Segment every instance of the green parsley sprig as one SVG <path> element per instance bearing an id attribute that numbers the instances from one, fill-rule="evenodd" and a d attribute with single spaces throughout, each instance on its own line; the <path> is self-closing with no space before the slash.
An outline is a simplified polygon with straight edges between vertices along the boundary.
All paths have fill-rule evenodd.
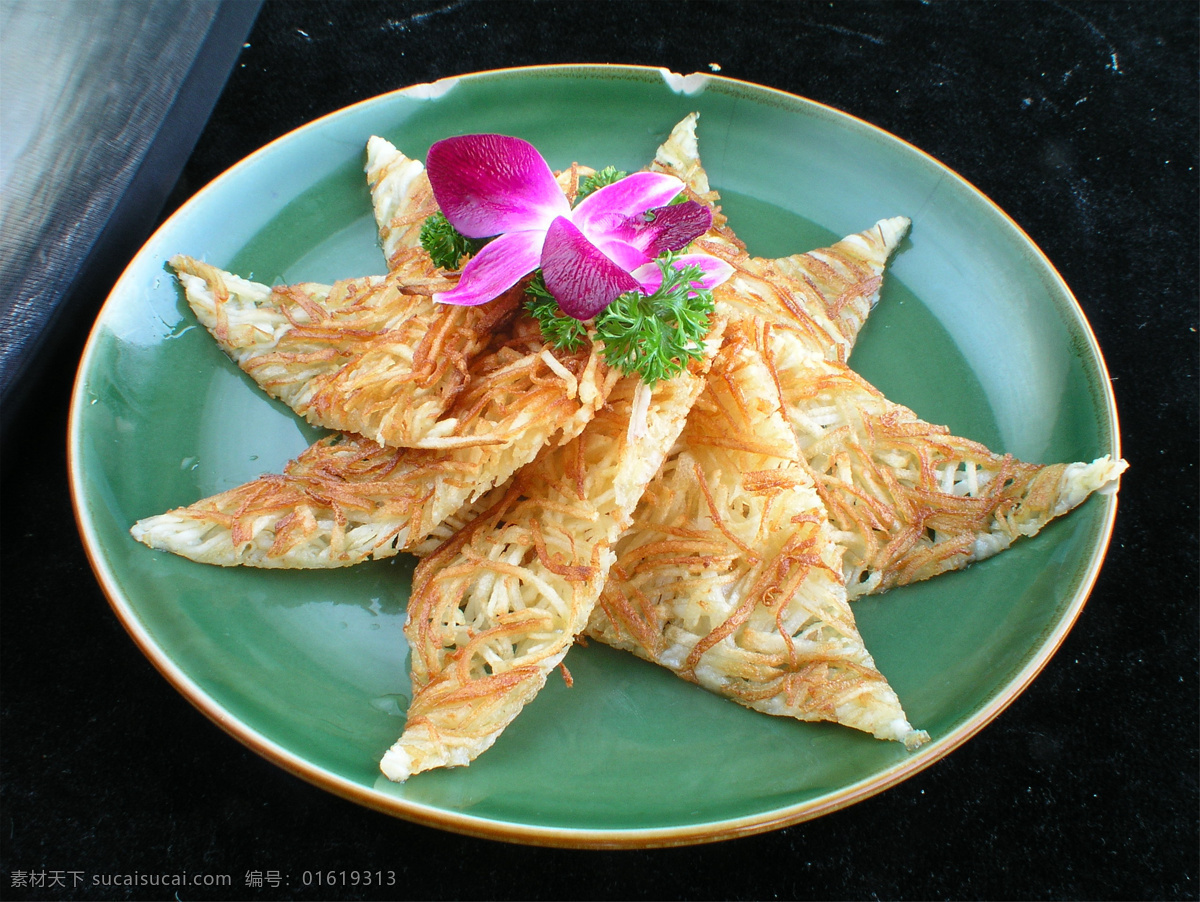
<path id="1" fill-rule="evenodd" d="M 621 295 L 592 320 L 596 338 L 603 342 L 603 357 L 607 363 L 625 373 L 637 373 L 650 387 L 681 372 L 690 360 L 702 357 L 702 342 L 708 331 L 714 307 L 711 291 L 695 287 L 703 275 L 697 266 L 674 268 L 673 255 L 666 254 L 656 260 L 663 274 L 662 286 L 649 296 L 633 290 Z M 586 325 L 563 313 L 545 287 L 539 272 L 527 290 L 527 310 L 539 321 L 544 339 L 552 346 L 569 350 L 578 349 L 587 337 Z"/>
<path id="2" fill-rule="evenodd" d="M 579 180 L 575 202 L 576 206 L 585 198 L 596 191 L 627 177 L 629 173 L 611 166 L 607 167 Z M 667 204 L 674 205 L 682 203 L 689 199 L 686 191 L 682 191 Z"/>
<path id="3" fill-rule="evenodd" d="M 438 211 L 426 218 L 422 226 L 419 237 L 420 243 L 428 252 L 435 265 L 446 270 L 457 270 L 463 257 L 473 255 L 485 244 L 483 240 L 467 238 L 455 229 L 442 212 Z"/>
<path id="4" fill-rule="evenodd" d="M 603 342 L 605 362 L 627 373 L 636 371 L 650 387 L 681 372 L 690 360 L 701 358 L 703 351 L 702 342 L 707 333 L 714 306 L 711 291 L 694 286 L 702 277 L 702 271 L 696 266 L 673 267 L 673 255 L 665 254 L 656 260 L 663 274 L 662 285 L 649 296 L 633 291 L 622 294 L 596 317 L 597 338 Z"/>
<path id="5" fill-rule="evenodd" d="M 562 312 L 556 300 L 546 287 L 542 273 L 539 269 L 526 287 L 525 307 L 529 314 L 538 320 L 543 338 L 552 347 L 568 351 L 575 351 L 584 346 L 588 338 L 587 324 Z"/>
<path id="6" fill-rule="evenodd" d="M 612 166 L 608 166 L 579 180 L 575 201 L 576 205 L 586 197 L 603 187 L 610 185 L 624 178 L 629 174 L 625 171 L 619 170 Z"/>

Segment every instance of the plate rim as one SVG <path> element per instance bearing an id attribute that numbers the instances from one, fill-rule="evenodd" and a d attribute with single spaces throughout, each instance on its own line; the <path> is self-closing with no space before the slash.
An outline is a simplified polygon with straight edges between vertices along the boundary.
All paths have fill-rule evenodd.
<path id="1" fill-rule="evenodd" d="M 386 794 L 331 772 L 271 740 L 227 710 L 192 680 L 151 637 L 121 590 L 102 552 L 103 545 L 88 516 L 87 492 L 81 470 L 81 422 L 87 377 L 100 340 L 101 322 L 150 247 L 235 172 L 250 165 L 296 135 L 360 108 L 404 95 L 435 99 L 459 81 L 525 75 L 575 74 L 601 78 L 632 77 L 649 83 L 660 77 L 665 88 L 688 94 L 704 91 L 712 81 L 730 91 L 778 97 L 794 110 L 802 107 L 855 125 L 922 157 L 962 185 L 1001 218 L 1054 279 L 1086 341 L 1089 361 L 1096 367 L 1111 444 L 1114 460 L 1121 456 L 1119 420 L 1111 378 L 1094 331 L 1074 293 L 1053 263 L 1018 223 L 970 181 L 912 143 L 853 114 L 791 92 L 727 76 L 698 72 L 682 76 L 664 67 L 599 63 L 518 66 L 464 73 L 391 90 L 330 111 L 271 140 L 214 177 L 158 226 L 116 280 L 90 329 L 72 387 L 67 429 L 67 466 L 72 508 L 87 559 L 113 612 L 141 652 L 176 691 L 227 734 L 272 763 L 311 784 L 357 804 L 419 824 L 474 837 L 531 845 L 581 849 L 660 848 L 722 841 L 775 830 L 826 815 L 883 792 L 937 762 L 977 734 L 1019 697 L 1053 658 L 1078 619 L 1094 587 L 1111 542 L 1117 509 L 1117 493 L 1103 496 L 1103 516 L 1087 567 L 1061 617 L 1012 678 L 983 706 L 952 731 L 890 767 L 811 800 L 738 817 L 667 827 L 625 828 L 587 828 L 535 825 L 470 815 Z"/>

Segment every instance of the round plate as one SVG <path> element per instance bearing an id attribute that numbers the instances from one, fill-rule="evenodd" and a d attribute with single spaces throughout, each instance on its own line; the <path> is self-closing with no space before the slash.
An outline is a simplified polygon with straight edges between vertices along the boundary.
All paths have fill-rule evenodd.
<path id="1" fill-rule="evenodd" d="M 490 750 L 467 768 L 425 773 L 399 786 L 381 777 L 377 761 L 402 730 L 410 685 L 403 626 L 412 562 L 402 557 L 327 573 L 209 567 L 141 546 L 127 532 L 136 521 L 279 469 L 320 434 L 257 390 L 196 323 L 164 261 L 181 252 L 266 283 L 330 280 L 384 271 L 362 168 L 367 137 L 379 134 L 420 160 L 434 141 L 453 134 L 495 131 L 527 138 L 558 169 L 572 162 L 639 170 L 679 118 L 698 110 L 700 154 L 733 227 L 755 255 L 778 256 L 807 251 L 900 213 L 914 220 L 851 363 L 892 399 L 991 447 L 1039 463 L 1119 455 L 1115 407 L 1102 358 L 1080 308 L 1045 256 L 1004 213 L 954 173 L 906 143 L 845 114 L 794 96 L 729 79 L 644 68 L 566 65 L 469 75 L 391 93 L 331 114 L 272 143 L 215 180 L 163 225 L 128 267 L 98 318 L 80 367 L 70 422 L 71 481 L 79 525 L 97 575 L 117 615 L 152 662 L 189 700 L 240 741 L 297 775 L 367 806 L 437 827 L 512 841 L 570 846 L 647 846 L 709 841 L 770 829 L 826 813 L 876 793 L 941 758 L 996 716 L 1039 672 L 1074 621 L 1098 572 L 1116 514 L 1114 497 L 1095 497 L 1036 537 L 970 569 L 855 603 L 859 630 L 915 723 L 933 739 L 917 753 L 845 728 L 773 718 L 733 705 L 640 660 L 593 643 L 569 653 L 573 689 L 555 677 Z"/>

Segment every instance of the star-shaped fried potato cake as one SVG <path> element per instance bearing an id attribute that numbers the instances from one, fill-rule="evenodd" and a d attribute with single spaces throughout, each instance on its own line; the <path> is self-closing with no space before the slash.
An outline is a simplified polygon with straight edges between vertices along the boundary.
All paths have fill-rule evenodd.
<path id="1" fill-rule="evenodd" d="M 388 275 L 270 289 L 184 256 L 172 259 L 192 308 L 227 353 L 267 391 L 316 424 L 337 430 L 288 464 L 284 471 L 135 524 L 133 534 L 144 543 L 213 564 L 308 568 L 345 566 L 407 550 L 420 555 L 406 630 L 413 652 L 413 697 L 404 734 L 383 759 L 384 773 L 398 781 L 428 768 L 466 764 L 487 748 L 541 686 L 581 631 L 669 668 L 684 678 L 766 713 L 838 722 L 914 747 L 924 742 L 861 642 L 848 601 L 966 566 L 1032 534 L 1097 491 L 1115 491 L 1124 461 L 1035 465 L 997 454 L 890 402 L 846 365 L 857 337 L 879 296 L 886 266 L 912 224 L 895 216 L 822 249 L 771 260 L 751 256 L 729 226 L 699 158 L 694 113 L 675 126 L 648 168 L 680 177 L 688 197 L 714 209 L 712 228 L 692 245 L 731 264 L 734 276 L 714 290 L 716 315 L 703 360 L 652 389 L 605 366 L 593 343 L 570 353 L 550 346 L 521 305 L 523 282 L 491 304 L 467 308 L 432 303 L 457 277 L 434 266 L 418 240 L 423 222 L 437 209 L 424 167 L 377 136 L 368 143 L 366 172 Z M 576 164 L 556 176 L 568 199 L 591 170 Z"/>

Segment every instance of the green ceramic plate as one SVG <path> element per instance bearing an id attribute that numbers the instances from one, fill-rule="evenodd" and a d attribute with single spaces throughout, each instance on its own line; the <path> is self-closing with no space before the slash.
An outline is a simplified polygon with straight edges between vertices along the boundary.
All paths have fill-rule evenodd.
<path id="1" fill-rule="evenodd" d="M 305 573 L 213 568 L 147 549 L 127 534 L 133 521 L 275 471 L 317 435 L 255 388 L 195 322 L 164 263 L 180 251 L 267 283 L 334 279 L 384 271 L 362 169 L 366 138 L 378 133 L 419 159 L 436 139 L 459 133 L 498 131 L 530 139 L 556 169 L 572 162 L 640 169 L 677 120 L 699 110 L 701 155 L 733 226 L 756 255 L 777 256 L 812 249 L 892 215 L 909 215 L 914 224 L 851 363 L 893 399 L 960 433 L 1033 462 L 1084 460 L 1119 452 L 1115 408 L 1102 358 L 1081 311 L 1051 264 L 1007 216 L 957 175 L 904 142 L 834 109 L 762 87 L 702 74 L 681 78 L 658 69 L 572 66 L 481 73 L 391 93 L 327 116 L 265 147 L 205 188 L 162 227 L 129 266 L 100 315 L 81 364 L 70 423 L 71 478 L 79 524 L 99 580 L 126 629 L 167 679 L 222 728 L 291 772 L 364 805 L 446 829 L 522 842 L 575 846 L 647 846 L 706 841 L 761 831 L 820 815 L 876 793 L 941 758 L 991 720 L 1035 677 L 1072 625 L 1097 574 L 1115 515 L 1115 499 L 1097 497 L 1035 538 L 969 570 L 856 604 L 860 631 L 915 722 L 933 737 L 916 754 L 847 729 L 772 718 L 742 709 L 638 660 L 595 644 L 570 652 L 573 690 L 555 678 L 487 753 L 468 768 L 423 774 L 400 786 L 381 778 L 376 762 L 401 731 L 409 690 L 407 650 L 402 632 L 412 561 L 397 558 L 336 572 Z"/>

